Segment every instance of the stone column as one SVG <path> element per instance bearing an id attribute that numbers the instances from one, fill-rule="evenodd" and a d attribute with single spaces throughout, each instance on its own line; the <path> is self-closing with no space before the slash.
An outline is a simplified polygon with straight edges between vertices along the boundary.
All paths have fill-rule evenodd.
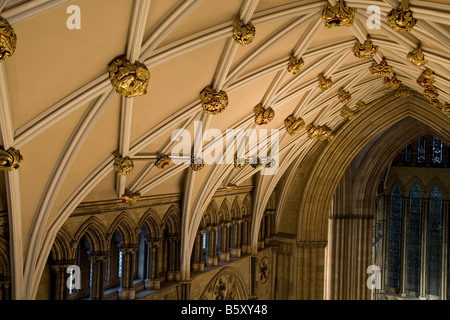
<path id="1" fill-rule="evenodd" d="M 427 277 L 427 257 L 428 231 L 429 209 L 429 199 L 424 198 L 422 201 L 422 209 L 421 242 L 421 247 L 420 268 L 419 291 L 419 298 L 424 300 L 426 299 Z"/>
<path id="2" fill-rule="evenodd" d="M 369 216 L 349 214 L 344 214 L 340 215 L 330 215 L 328 238 L 328 246 L 326 299 L 333 300 L 361 300 L 372 299 L 366 282 L 368 275 L 366 272 L 372 260 L 372 253 L 371 249 L 372 239 L 372 226 L 373 216 Z"/>
<path id="3" fill-rule="evenodd" d="M 443 220 L 442 227 L 442 235 L 441 258 L 441 300 L 447 300 L 448 290 L 448 243 L 449 211 L 450 203 L 447 199 L 442 202 L 442 216 Z"/>
<path id="4" fill-rule="evenodd" d="M 233 223 L 233 244 L 231 250 L 231 257 L 240 257 L 241 255 L 241 231 L 242 221 L 240 220 L 235 220 L 231 223 Z"/>
<path id="5" fill-rule="evenodd" d="M 407 280 L 407 256 L 408 222 L 409 200 L 409 197 L 402 197 L 402 229 L 401 252 L 401 262 L 399 292 L 400 296 L 404 297 L 406 296 Z"/>
<path id="6" fill-rule="evenodd" d="M 325 272 L 324 274 L 325 266 L 325 249 L 328 243 L 327 241 L 297 241 L 296 246 L 297 254 L 296 265 L 297 263 L 296 273 L 297 277 L 296 282 L 296 295 L 292 298 L 300 300 L 324 300 Z"/>
<path id="7" fill-rule="evenodd" d="M 178 283 L 177 289 L 178 299 L 181 300 L 190 300 L 191 282 L 192 281 L 182 281 Z"/>
<path id="8" fill-rule="evenodd" d="M 145 288 L 153 290 L 160 288 L 160 264 L 159 262 L 162 251 L 162 240 L 151 240 L 147 242 L 148 252 L 148 264 L 147 262 L 148 267 L 147 278 L 145 281 Z"/>
<path id="9" fill-rule="evenodd" d="M 262 219 L 261 217 L 261 221 L 259 231 L 258 243 L 258 247 L 259 249 L 263 249 L 264 248 L 265 240 L 264 242 L 265 236 L 265 218 L 267 214 L 265 213 L 264 212 Z"/>
<path id="10" fill-rule="evenodd" d="M 119 300 L 135 300 L 135 292 L 133 275 L 134 267 L 133 269 L 134 263 L 134 256 L 136 252 L 137 245 L 120 245 L 120 251 L 122 254 L 122 267 L 121 288 L 119 291 Z"/>
<path id="11" fill-rule="evenodd" d="M 206 263 L 207 266 L 217 266 L 218 264 L 216 241 L 217 231 L 218 227 L 214 226 L 213 226 L 209 228 L 208 250 L 208 255 Z"/>
<path id="12" fill-rule="evenodd" d="M 68 267 L 75 263 L 71 263 L 59 261 L 51 265 L 51 274 L 53 285 L 52 295 L 53 300 L 66 300 L 69 294 L 69 290 L 67 287 L 67 281 L 70 275 L 70 274 L 66 272 Z"/>
<path id="13" fill-rule="evenodd" d="M 205 231 L 201 230 L 198 230 L 195 240 L 194 245 L 193 252 L 192 271 L 204 271 L 204 267 L 205 263 L 202 256 L 203 242 L 203 235 Z"/>
<path id="14" fill-rule="evenodd" d="M 90 297 L 91 295 L 91 300 L 103 300 L 104 298 L 105 269 L 107 261 L 108 256 L 108 252 L 93 252 L 89 254 L 89 259 L 91 260 L 92 280 L 91 292 Z"/>
<path id="15" fill-rule="evenodd" d="M 229 244 L 229 235 L 230 223 L 222 223 L 221 230 L 220 252 L 219 256 L 219 260 L 222 261 L 229 261 L 230 259 Z"/>

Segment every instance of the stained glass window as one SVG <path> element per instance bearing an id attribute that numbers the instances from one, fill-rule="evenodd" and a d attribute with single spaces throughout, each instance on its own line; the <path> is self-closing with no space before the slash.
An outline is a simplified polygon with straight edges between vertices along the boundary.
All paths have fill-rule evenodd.
<path id="1" fill-rule="evenodd" d="M 417 152 L 418 160 L 417 158 L 418 163 L 424 163 L 426 158 L 425 155 L 426 152 L 425 147 L 425 139 L 423 138 L 419 138 L 418 141 L 418 150 L 417 148 L 418 154 Z"/>
<path id="2" fill-rule="evenodd" d="M 433 137 L 433 147 L 432 162 L 436 164 L 441 164 L 442 162 L 442 141 L 441 141 L 435 137 Z"/>
<path id="3" fill-rule="evenodd" d="M 390 214 L 389 231 L 389 258 L 388 287 L 399 288 L 400 273 L 401 259 L 401 233 L 402 223 L 401 219 L 402 213 L 402 203 L 401 192 L 399 186 L 395 184 L 391 192 Z"/>
<path id="4" fill-rule="evenodd" d="M 408 219 L 408 233 L 407 256 L 408 261 L 407 272 L 407 290 L 415 292 L 419 292 L 420 274 L 420 266 L 421 244 L 421 205 L 422 207 L 421 192 L 419 186 L 415 183 L 410 192 L 410 205 Z"/>
<path id="5" fill-rule="evenodd" d="M 438 187 L 434 186 L 430 195 L 429 212 L 428 237 L 427 268 L 427 294 L 438 296 L 440 295 L 441 262 L 441 241 L 442 211 L 442 195 Z"/>

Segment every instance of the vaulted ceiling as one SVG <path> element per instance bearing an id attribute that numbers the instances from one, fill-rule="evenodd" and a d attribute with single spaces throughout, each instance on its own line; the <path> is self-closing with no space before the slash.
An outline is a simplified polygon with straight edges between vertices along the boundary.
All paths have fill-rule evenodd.
<path id="1" fill-rule="evenodd" d="M 393 95 L 406 100 L 405 93 L 422 99 L 423 108 L 444 108 L 450 100 L 450 4 L 445 0 L 411 0 L 410 9 L 417 21 L 410 32 L 400 32 L 393 29 L 385 17 L 391 10 L 401 7 L 398 0 L 371 1 L 355 0 L 342 3 L 355 11 L 353 26 L 326 27 L 321 15 L 328 1 L 318 0 L 94 0 L 11 0 L 2 2 L 2 15 L 13 27 L 18 39 L 15 54 L 0 65 L 1 138 L 4 149 L 17 148 L 23 157 L 19 169 L 6 174 L 4 197 L 10 216 L 14 268 L 25 272 L 17 280 L 25 296 L 35 294 L 42 269 L 54 238 L 60 227 L 80 202 L 114 200 L 120 202 L 123 195 L 147 196 L 183 192 L 183 232 L 193 235 L 200 222 L 201 216 L 215 191 L 226 186 L 255 185 L 255 216 L 262 210 L 276 184 L 290 166 L 304 157 L 313 146 L 323 142 L 308 135 L 306 125 L 326 126 L 338 135 L 340 127 L 348 121 L 358 121 L 358 106 L 370 104 Z M 276 171 L 269 175 L 259 175 L 266 166 L 237 168 L 230 164 L 208 164 L 197 172 L 187 164 L 170 164 L 162 170 L 154 164 L 162 155 L 169 155 L 177 143 L 170 139 L 175 129 L 186 129 L 194 136 L 194 121 L 203 121 L 203 132 L 210 127 L 225 136 L 226 129 L 279 129 L 279 154 L 268 154 L 278 158 Z M 130 98 L 120 96 L 112 86 L 107 67 L 114 58 L 124 53 L 128 60 L 143 62 L 151 73 L 146 95 Z M 213 115 L 204 111 L 199 92 L 209 85 L 227 93 L 228 105 L 222 113 Z M 388 78 L 395 76 L 409 90 L 400 91 L 384 84 L 384 77 L 374 76 L 370 70 L 371 65 L 381 63 L 383 58 L 392 69 Z M 236 16 L 245 24 L 251 21 L 256 31 L 250 44 L 240 44 L 232 38 Z M 434 71 L 434 85 L 439 95 L 432 103 L 423 97 L 424 89 L 416 80 L 428 67 Z M 114 154 L 132 158 L 134 170 L 126 176 L 114 171 Z M 359 59 L 352 50 L 356 43 L 365 43 L 367 39 L 378 48 L 374 57 Z M 261 103 L 263 108 L 272 108 L 275 116 L 268 124 L 260 126 L 255 123 L 255 106 Z M 66 10 L 71 4 L 80 7 L 81 29 L 69 29 L 65 23 L 72 13 Z M 407 55 L 420 47 L 428 64 L 419 67 L 407 60 Z M 294 135 L 287 133 L 285 120 L 291 115 L 305 125 Z M 287 71 L 291 56 L 305 63 L 297 74 Z M 375 13 L 366 9 L 375 4 L 380 10 L 380 27 L 370 29 Z M 351 94 L 351 100 L 345 104 L 350 120 L 342 112 L 344 105 L 339 99 L 339 89 Z M 323 91 L 319 86 L 319 74 L 332 81 L 332 87 Z M 203 150 L 214 150 L 220 138 L 204 140 Z M 192 247 L 193 239 L 184 239 L 185 255 Z"/>

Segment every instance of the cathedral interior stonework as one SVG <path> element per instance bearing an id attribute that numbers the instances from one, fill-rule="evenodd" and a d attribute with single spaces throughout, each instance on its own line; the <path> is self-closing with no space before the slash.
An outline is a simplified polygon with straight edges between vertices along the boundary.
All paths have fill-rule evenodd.
<path id="1" fill-rule="evenodd" d="M 448 300 L 450 296 L 449 207 L 450 195 L 450 2 L 446 0 L 0 0 L 0 300 L 137 300 Z"/>

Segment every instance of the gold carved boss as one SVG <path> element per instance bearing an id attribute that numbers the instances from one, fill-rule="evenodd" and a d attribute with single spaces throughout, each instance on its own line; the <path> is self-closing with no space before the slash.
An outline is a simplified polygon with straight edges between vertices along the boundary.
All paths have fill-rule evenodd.
<path id="1" fill-rule="evenodd" d="M 222 90 L 218 92 L 214 90 L 212 86 L 208 86 L 200 92 L 200 98 L 203 106 L 204 112 L 214 115 L 218 114 L 224 111 L 228 105 L 228 97 L 225 91 Z"/>
<path id="2" fill-rule="evenodd" d="M 412 12 L 409 7 L 409 0 L 402 0 L 400 6 L 396 9 L 392 9 L 387 15 L 387 20 L 390 24 L 393 29 L 400 32 L 410 32 L 417 23 L 417 19 L 413 18 Z"/>
<path id="3" fill-rule="evenodd" d="M 428 62 L 427 58 L 426 60 L 422 51 L 422 45 L 419 41 L 418 47 L 414 50 L 408 53 L 406 59 L 415 65 L 419 66 L 423 66 Z"/>
<path id="4" fill-rule="evenodd" d="M 325 23 L 325 27 L 329 28 L 337 26 L 347 26 L 349 27 L 353 25 L 354 15 L 355 17 L 355 12 L 352 8 L 345 6 L 343 0 L 338 0 L 336 4 L 333 6 L 327 1 L 325 7 L 322 12 L 322 19 Z"/>
<path id="5" fill-rule="evenodd" d="M 0 17 L 0 62 L 4 61 L 14 54 L 16 47 L 17 37 L 13 29 L 6 19 Z"/>
<path id="6" fill-rule="evenodd" d="M 378 51 L 378 46 L 372 44 L 372 43 L 368 37 L 365 42 L 363 44 L 358 41 L 357 40 L 352 50 L 355 56 L 361 59 L 364 59 L 373 58 Z"/>
<path id="7" fill-rule="evenodd" d="M 383 81 L 383 84 L 388 87 L 395 90 L 396 89 L 400 86 L 401 82 L 396 76 L 395 73 L 392 77 L 386 76 Z"/>
<path id="8" fill-rule="evenodd" d="M 0 148 L 0 171 L 11 171 L 15 170 L 19 168 L 19 164 L 23 161 L 23 158 L 19 150 L 15 150 L 14 148 L 11 148 L 7 150 Z"/>
<path id="9" fill-rule="evenodd" d="M 119 156 L 121 155 L 116 155 L 115 157 L 114 168 L 117 173 L 121 175 L 127 175 L 133 171 L 134 167 L 134 163 L 132 159 L 127 156 L 125 157 Z"/>
<path id="10" fill-rule="evenodd" d="M 332 86 L 333 82 L 331 78 L 325 78 L 323 73 L 319 74 L 319 85 L 318 85 L 321 90 L 324 91 L 328 89 Z"/>
<path id="11" fill-rule="evenodd" d="M 295 118 L 294 115 L 291 114 L 286 118 L 284 122 L 286 127 L 287 132 L 292 136 L 296 134 L 303 128 L 304 128 L 305 124 L 304 120 L 301 118 Z"/>
<path id="12" fill-rule="evenodd" d="M 308 133 L 309 138 L 311 139 L 316 138 L 321 141 L 327 141 L 331 140 L 334 136 L 331 129 L 326 125 L 322 125 L 316 126 L 312 123 L 308 125 L 306 129 Z"/>
<path id="13" fill-rule="evenodd" d="M 379 64 L 374 61 L 372 65 L 369 69 L 373 76 L 380 77 L 384 77 L 389 76 L 392 70 L 392 67 L 388 65 L 384 57 L 383 57 L 380 63 Z"/>
<path id="14" fill-rule="evenodd" d="M 255 39 L 256 30 L 254 26 L 250 21 L 246 24 L 244 24 L 237 16 L 234 23 L 233 38 L 238 44 L 244 45 L 249 44 L 253 41 L 254 37 Z"/>
<path id="15" fill-rule="evenodd" d="M 304 62 L 302 58 L 298 59 L 291 53 L 291 54 L 287 70 L 292 74 L 294 75 L 298 73 L 304 65 Z"/>
<path id="16" fill-rule="evenodd" d="M 124 97 L 130 98 L 147 94 L 148 85 L 150 78 L 150 73 L 146 66 L 138 61 L 132 63 L 126 59 L 126 55 L 121 55 L 112 60 L 108 66 L 108 70 L 112 84 L 117 93 Z"/>
<path id="17" fill-rule="evenodd" d="M 255 123 L 259 125 L 262 125 L 267 124 L 273 120 L 275 115 L 275 114 L 274 110 L 270 107 L 266 108 L 263 107 L 261 103 L 254 108 L 255 116 Z"/>

